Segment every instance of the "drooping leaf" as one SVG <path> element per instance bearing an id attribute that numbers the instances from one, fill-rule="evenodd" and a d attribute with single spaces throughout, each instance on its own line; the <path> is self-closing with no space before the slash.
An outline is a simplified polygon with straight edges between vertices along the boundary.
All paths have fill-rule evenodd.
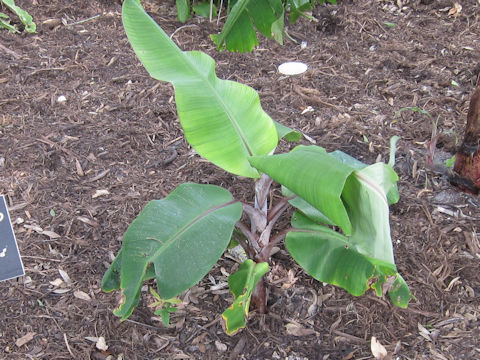
<path id="1" fill-rule="evenodd" d="M 255 167 L 292 191 L 321 212 L 336 225 L 340 227 L 346 235 L 351 235 L 352 228 L 348 215 L 341 197 L 346 180 L 355 169 L 351 166 L 338 160 L 327 153 L 324 149 L 317 146 L 306 146 L 300 145 L 289 153 L 270 156 L 258 156 L 250 158 L 250 163 Z"/>
<path id="2" fill-rule="evenodd" d="M 122 258 L 121 254 L 123 249 L 120 250 L 112 263 L 103 276 L 101 286 L 103 291 L 107 292 L 107 293 L 121 289 L 120 288 L 120 284 L 121 262 Z M 153 264 L 151 264 L 148 266 L 142 281 L 143 282 L 155 278 L 155 270 Z"/>
<path id="3" fill-rule="evenodd" d="M 312 276 L 317 280 L 339 286 L 356 296 L 362 295 L 369 288 L 374 289 L 379 296 L 388 291 L 392 301 L 396 306 L 406 307 L 412 296 L 406 284 L 397 271 L 394 261 L 389 221 L 389 204 L 399 199 L 396 184 L 398 177 L 389 164 L 379 163 L 367 166 L 337 152 L 334 156 L 356 168 L 345 181 L 341 196 L 353 230 L 347 237 L 321 224 L 301 202 L 298 207 L 302 212 L 296 211 L 292 218 L 292 224 L 295 229 L 287 234 L 286 247 L 294 259 Z"/>
<path id="4" fill-rule="evenodd" d="M 246 326 L 246 318 L 248 315 L 251 297 L 252 294 L 257 284 L 263 276 L 269 271 L 269 267 L 266 262 L 260 263 L 256 263 L 252 260 L 249 259 L 242 263 L 237 271 L 229 276 L 228 281 L 229 287 L 234 297 L 234 302 L 222 315 L 226 332 L 229 335 L 233 335 L 238 331 Z"/>
<path id="5" fill-rule="evenodd" d="M 190 4 L 189 0 L 176 0 L 176 4 L 178 20 L 183 23 L 187 21 L 190 16 Z"/>
<path id="6" fill-rule="evenodd" d="M 374 289 L 379 297 L 383 294 L 383 287 L 390 279 L 394 279 L 393 287 L 389 291 L 389 296 L 393 304 L 405 308 L 412 296 L 405 282 L 398 273 L 394 264 L 370 257 L 360 253 L 354 243 L 354 239 L 345 236 L 325 226 L 316 224 L 299 212 L 295 212 L 292 218 L 292 225 L 296 228 L 288 233 L 286 239 L 286 248 L 298 264 L 317 280 L 341 287 L 353 295 L 358 296 L 362 295 L 370 288 Z"/>
<path id="7" fill-rule="evenodd" d="M 392 243 L 390 234 L 389 215 L 389 202 L 387 196 L 390 192 L 392 199 L 395 197 L 394 193 L 398 193 L 396 187 L 398 176 L 389 166 L 383 163 L 376 163 L 365 168 L 354 172 L 347 180 L 342 195 L 352 226 L 353 230 L 350 240 L 351 245 L 355 247 L 357 251 L 369 257 L 375 258 L 388 263 L 394 264 Z"/>
<path id="8" fill-rule="evenodd" d="M 153 264 L 159 295 L 165 299 L 173 298 L 199 281 L 213 266 L 228 246 L 235 223 L 239 220 L 242 210 L 241 204 L 235 201 L 227 190 L 213 185 L 182 184 L 164 199 L 150 201 L 128 228 L 124 236 L 122 249 L 106 274 L 103 282 L 107 290 L 114 290 L 118 284 L 115 279 L 119 273 L 123 301 L 114 313 L 124 319 L 130 315 L 139 300 L 142 283 Z"/>
<path id="9" fill-rule="evenodd" d="M 182 52 L 135 0 L 125 0 L 123 7 L 123 22 L 128 37 L 137 55 L 151 76 L 157 79 L 170 82 L 174 85 L 177 110 L 187 141 L 203 157 L 225 170 L 238 175 L 255 178 L 261 175 L 248 163 L 248 158 L 253 155 L 266 155 L 276 147 L 278 141 L 277 132 L 273 121 L 261 108 L 258 93 L 248 86 L 236 82 L 217 79 L 215 72 L 215 64 L 212 58 L 202 52 Z"/>
<path id="10" fill-rule="evenodd" d="M 282 0 L 237 0 L 233 6 L 224 25 L 220 34 L 214 34 L 210 37 L 220 50 L 225 48 L 230 51 L 235 51 L 244 52 L 251 51 L 258 43 L 258 39 L 255 32 L 254 24 L 258 31 L 267 37 L 274 38 L 278 43 L 283 43 L 283 21 L 284 16 Z"/>

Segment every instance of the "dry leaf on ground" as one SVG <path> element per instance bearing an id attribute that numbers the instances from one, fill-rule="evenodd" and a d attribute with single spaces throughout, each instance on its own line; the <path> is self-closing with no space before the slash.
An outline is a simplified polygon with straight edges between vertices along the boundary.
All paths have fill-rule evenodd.
<path id="1" fill-rule="evenodd" d="M 371 341 L 371 350 L 372 354 L 375 358 L 376 359 L 381 360 L 385 359 L 388 354 L 387 351 L 383 345 L 377 340 L 375 336 L 372 336 Z"/>
<path id="2" fill-rule="evenodd" d="M 18 347 L 20 347 L 26 344 L 32 340 L 36 334 L 35 332 L 29 332 L 17 340 L 16 339 L 15 345 Z"/>
<path id="3" fill-rule="evenodd" d="M 287 334 L 300 337 L 303 336 L 313 335 L 317 335 L 318 334 L 315 330 L 302 327 L 300 324 L 294 323 L 290 323 L 285 326 Z"/>

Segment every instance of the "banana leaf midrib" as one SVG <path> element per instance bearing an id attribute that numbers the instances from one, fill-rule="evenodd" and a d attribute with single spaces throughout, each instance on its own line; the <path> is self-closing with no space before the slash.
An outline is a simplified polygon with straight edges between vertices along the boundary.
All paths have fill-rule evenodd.
<path id="1" fill-rule="evenodd" d="M 153 263 L 155 259 L 159 258 L 162 253 L 178 240 L 180 236 L 194 226 L 194 224 L 217 210 L 227 207 L 236 203 L 238 203 L 238 200 L 233 200 L 226 203 L 221 204 L 210 208 L 198 215 L 187 224 L 181 228 L 175 233 L 171 236 L 169 238 L 166 242 L 162 243 L 159 239 L 151 238 L 146 238 L 146 240 L 150 239 L 158 241 L 162 245 L 146 260 L 146 264 Z"/>

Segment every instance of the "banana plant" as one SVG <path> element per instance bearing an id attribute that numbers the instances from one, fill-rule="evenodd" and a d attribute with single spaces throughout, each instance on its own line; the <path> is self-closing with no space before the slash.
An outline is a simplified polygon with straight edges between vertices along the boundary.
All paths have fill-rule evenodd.
<path id="1" fill-rule="evenodd" d="M 257 32 L 268 38 L 272 38 L 280 44 L 283 44 L 285 13 L 289 12 L 290 23 L 295 23 L 300 16 L 315 20 L 309 13 L 317 2 L 322 4 L 327 1 L 332 4 L 336 4 L 336 0 L 252 0 L 206 1 L 176 0 L 177 15 L 180 22 L 186 22 L 190 17 L 192 13 L 205 17 L 217 16 L 217 7 L 221 12 L 224 2 L 226 6 L 227 18 L 220 33 L 209 36 L 220 51 L 226 49 L 233 52 L 245 52 L 252 51 L 255 46 L 259 44 Z"/>
<path id="2" fill-rule="evenodd" d="M 180 50 L 176 45 L 144 10 L 137 0 L 125 0 L 123 6 L 123 24 L 134 51 L 152 77 L 173 84 L 179 120 L 188 143 L 203 157 L 227 172 L 252 179 L 253 204 L 241 203 L 227 190 L 213 185 L 188 183 L 180 185 L 164 199 L 150 201 L 125 232 L 122 247 L 103 278 L 102 289 L 107 292 L 118 290 L 122 292 L 122 301 L 113 313 L 123 320 L 129 317 L 140 301 L 142 283 L 155 281 L 159 299 L 173 299 L 201 280 L 211 270 L 231 243 L 238 243 L 248 257 L 228 279 L 234 302 L 222 315 L 225 332 L 231 336 L 245 327 L 250 307 L 255 306 L 259 312 L 267 312 L 267 300 L 263 276 L 270 270 L 268 265 L 272 248 L 284 241 L 286 248 L 296 262 L 315 279 L 341 287 L 357 297 L 372 288 L 379 297 L 388 294 L 393 304 L 405 308 L 413 295 L 395 267 L 389 222 L 389 205 L 398 201 L 397 176 L 393 169 L 394 150 L 389 164 L 379 163 L 368 166 L 340 151 L 329 153 L 321 147 L 299 145 L 288 153 L 274 154 L 280 138 L 296 142 L 301 134 L 272 120 L 261 107 L 258 94 L 250 87 L 236 82 L 221 80 L 215 75 L 215 61 L 205 53 Z M 274 232 L 274 226 L 289 206 L 296 208 L 289 228 Z M 284 197 L 275 204 L 268 204 L 269 192 L 274 181 L 281 185 Z M 241 222 L 242 212 L 247 220 Z M 170 304 L 167 311 L 174 312 Z"/>

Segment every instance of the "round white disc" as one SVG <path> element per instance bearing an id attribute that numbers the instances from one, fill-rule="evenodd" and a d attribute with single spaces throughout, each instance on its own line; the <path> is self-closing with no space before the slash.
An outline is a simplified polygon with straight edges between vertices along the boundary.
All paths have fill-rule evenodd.
<path id="1" fill-rule="evenodd" d="M 278 68 L 279 72 L 285 75 L 297 75 L 303 73 L 307 70 L 308 66 L 306 64 L 299 62 L 288 62 L 281 64 Z"/>

